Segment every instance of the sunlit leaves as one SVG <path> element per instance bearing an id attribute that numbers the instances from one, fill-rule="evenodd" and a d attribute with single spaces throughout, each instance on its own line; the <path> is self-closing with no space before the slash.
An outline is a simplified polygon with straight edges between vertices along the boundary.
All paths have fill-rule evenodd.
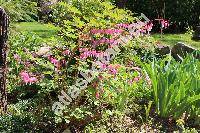
<path id="1" fill-rule="evenodd" d="M 152 86 L 154 94 L 154 101 L 157 107 L 157 112 L 163 117 L 168 117 L 172 115 L 175 118 L 179 118 L 184 113 L 194 114 L 194 109 L 192 109 L 192 107 L 196 109 L 196 111 L 199 107 L 198 103 L 200 102 L 200 85 L 198 84 L 199 80 L 200 72 L 199 68 L 200 62 L 192 57 L 188 57 L 181 63 L 179 63 L 174 61 L 169 58 L 162 61 L 155 61 L 149 64 L 145 64 L 144 67 L 147 72 L 149 75 L 152 81 Z M 194 69 L 197 68 L 198 66 L 198 69 Z M 166 64 L 167 61 L 167 66 Z"/>

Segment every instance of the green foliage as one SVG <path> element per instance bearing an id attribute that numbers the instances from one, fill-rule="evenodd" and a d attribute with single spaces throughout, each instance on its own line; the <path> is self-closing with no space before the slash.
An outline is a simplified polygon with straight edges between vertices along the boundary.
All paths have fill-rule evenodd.
<path id="1" fill-rule="evenodd" d="M 79 37 L 79 32 L 83 32 L 83 33 L 87 32 L 92 28 L 102 28 L 100 29 L 108 28 L 114 25 L 115 24 L 126 22 L 126 23 L 131 22 L 133 22 L 134 18 L 130 15 L 133 14 L 129 11 L 122 10 L 117 8 L 109 2 L 107 1 L 101 2 L 103 1 L 98 0 L 96 1 L 92 0 L 80 1 L 76 0 L 72 0 L 70 3 L 64 2 L 60 2 L 56 4 L 56 5 L 52 7 L 53 11 L 53 13 L 52 17 L 55 22 L 55 24 L 62 28 L 61 30 L 61 34 L 65 39 L 70 40 L 75 40 Z M 85 27 L 85 31 L 83 30 Z"/>
<path id="2" fill-rule="evenodd" d="M 93 123 L 88 124 L 85 128 L 84 131 L 84 132 L 95 133 L 115 132 L 119 132 L 123 133 L 128 132 L 133 132 L 137 131 L 133 126 L 133 121 L 130 120 L 130 117 L 128 117 L 123 113 L 119 111 L 115 110 L 107 110 L 107 111 L 103 113 L 102 119 Z"/>
<path id="3" fill-rule="evenodd" d="M 56 127 L 54 120 L 54 115 L 51 109 L 52 104 L 51 104 L 53 96 L 51 96 L 52 90 L 57 89 L 57 82 L 56 77 L 52 79 L 50 75 L 54 70 L 54 66 L 45 58 L 41 59 L 41 57 L 35 56 L 37 51 L 43 46 L 48 44 L 49 45 L 55 45 L 54 37 L 46 42 L 36 34 L 31 32 L 24 32 L 22 33 L 12 33 L 9 39 L 9 49 L 10 49 L 7 60 L 8 62 L 8 74 L 7 79 L 9 83 L 7 85 L 9 101 L 9 105 L 8 109 L 9 115 L 4 115 L 0 117 L 0 131 L 13 132 L 37 132 L 42 131 L 53 132 Z M 24 70 L 34 74 L 39 80 L 41 79 L 40 74 L 48 77 L 43 79 L 45 80 L 41 81 L 36 84 L 27 84 L 23 83 L 19 72 L 24 71 Z"/>
<path id="4" fill-rule="evenodd" d="M 27 132 L 38 132 L 42 131 L 47 132 L 51 132 L 55 131 L 55 128 L 57 128 L 55 123 L 53 120 L 53 113 L 50 111 L 48 106 L 42 107 L 41 104 L 45 104 L 44 101 L 37 100 L 40 98 L 36 98 L 38 99 L 19 100 L 16 104 L 10 104 L 8 108 L 9 114 L 1 115 L 0 118 L 0 132 L 4 132 L 3 131 L 7 133 L 20 132 L 20 133 Z"/>
<path id="5" fill-rule="evenodd" d="M 119 70 L 117 75 L 114 77 L 110 76 L 106 77 L 105 81 L 102 84 L 105 92 L 103 94 L 102 98 L 109 103 L 114 106 L 117 110 L 122 111 L 126 109 L 129 105 L 131 101 L 135 101 L 133 100 L 137 97 L 142 97 L 141 93 L 140 95 L 139 93 L 141 89 L 145 82 L 144 81 L 142 77 L 139 76 L 141 76 L 138 71 L 134 70 L 131 70 L 131 68 L 124 67 L 122 66 Z M 138 77 L 142 79 L 138 81 L 134 81 L 134 78 L 138 78 Z M 146 94 L 148 91 L 148 86 L 144 86 L 146 87 Z M 145 77 L 144 78 L 145 80 Z"/>
<path id="6" fill-rule="evenodd" d="M 87 89 L 92 99 L 92 101 L 98 101 L 95 103 L 98 103 L 102 109 L 101 114 L 102 112 L 102 118 L 94 123 L 90 123 L 85 127 L 85 131 L 89 132 L 110 132 L 114 131 L 119 132 L 132 132 L 136 130 L 132 125 L 130 115 L 136 115 L 137 119 L 141 117 L 142 110 L 144 110 L 141 103 L 140 104 L 138 100 L 144 101 L 150 98 L 148 94 L 152 91 L 151 90 L 148 85 L 146 80 L 145 79 L 145 74 L 140 73 L 139 71 L 135 70 L 130 67 L 124 67 L 122 64 L 118 72 L 115 76 L 110 75 L 105 73 L 103 74 L 105 78 L 100 81 L 100 82 L 96 88 L 89 88 Z M 92 96 L 94 96 L 96 92 L 99 92 L 99 96 L 100 95 L 98 99 L 92 98 Z M 148 106 L 149 110 L 151 105 Z M 140 77 L 139 79 L 137 78 Z"/>
<path id="7" fill-rule="evenodd" d="M 151 111 L 152 101 L 149 101 L 148 106 L 145 105 L 145 111 L 146 117 L 146 121 L 148 121 L 150 112 Z"/>
<path id="8" fill-rule="evenodd" d="M 139 13 L 143 13 L 149 18 L 153 20 L 157 18 L 164 18 L 169 19 L 172 24 L 171 28 L 171 32 L 175 32 L 177 31 L 182 32 L 180 31 L 185 31 L 188 26 L 197 26 L 199 23 L 199 19 L 200 15 L 198 11 L 199 11 L 200 5 L 200 1 L 198 0 L 166 0 L 168 1 L 160 0 L 137 0 L 133 1 L 131 0 L 127 0 L 125 4 L 128 9 L 134 12 Z M 121 0 L 117 0 L 115 1 L 120 1 L 121 3 L 125 2 Z"/>
<path id="9" fill-rule="evenodd" d="M 28 87 L 32 88 L 31 85 L 27 85 L 21 84 L 21 80 L 20 73 L 22 71 L 27 71 L 32 73 L 35 74 L 38 79 L 43 79 L 38 84 L 41 93 L 45 95 L 49 93 L 53 89 L 57 89 L 59 84 L 57 81 L 58 81 L 59 75 L 55 70 L 55 66 L 48 60 L 48 56 L 44 57 L 38 55 L 37 53 L 40 49 L 42 47 L 50 47 L 54 48 L 56 47 L 60 47 L 62 48 L 64 44 L 61 40 L 59 44 L 58 45 L 58 41 L 54 38 L 49 39 L 48 42 L 43 41 L 42 38 L 41 38 L 34 33 L 26 32 L 22 33 L 13 34 L 12 38 L 9 39 L 10 43 L 10 50 L 8 59 L 9 65 L 9 74 L 8 79 L 11 84 L 9 84 L 9 88 L 10 90 L 14 90 L 19 87 L 22 86 Z M 50 52 L 55 52 L 55 54 L 59 53 L 59 51 L 55 50 Z M 57 55 L 58 58 L 63 58 L 59 55 Z M 15 54 L 17 56 L 17 60 L 15 56 Z M 45 78 L 41 77 L 45 76 Z"/>
<path id="10" fill-rule="evenodd" d="M 182 117 L 183 113 L 190 114 L 191 117 L 195 116 L 194 115 L 198 116 L 199 114 L 200 90 L 199 92 L 200 84 L 200 74 L 199 67 L 200 63 L 199 60 L 195 59 L 192 57 L 188 57 L 185 59 L 180 63 L 178 63 L 169 57 L 164 60 L 160 61 L 153 61 L 152 63 L 148 64 L 144 64 L 144 67 L 150 78 L 152 82 L 152 84 L 154 100 L 158 114 L 162 117 L 168 117 L 172 116 L 176 119 Z"/>
<path id="11" fill-rule="evenodd" d="M 36 2 L 33 2 L 29 0 L 0 0 L 0 5 L 5 9 L 9 16 L 11 21 L 13 22 L 22 21 L 35 21 L 33 20 L 37 18 L 37 11 L 36 4 L 37 6 Z"/>

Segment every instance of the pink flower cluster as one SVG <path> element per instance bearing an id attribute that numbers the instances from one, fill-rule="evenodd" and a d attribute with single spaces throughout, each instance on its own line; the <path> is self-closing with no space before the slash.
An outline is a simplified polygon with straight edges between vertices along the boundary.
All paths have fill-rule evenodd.
<path id="1" fill-rule="evenodd" d="M 59 60 L 54 57 L 55 56 L 50 55 L 49 57 L 48 55 L 48 59 L 53 65 L 54 63 L 55 68 L 56 66 L 58 69 L 61 64 L 65 64 L 66 62 L 67 61 L 63 59 L 59 61 Z M 71 51 L 67 49 L 63 51 L 62 54 L 65 55 L 70 55 L 71 53 Z"/>
<path id="2" fill-rule="evenodd" d="M 134 79 L 129 80 L 129 84 L 133 84 L 134 82 L 138 82 L 143 78 L 139 76 L 136 77 L 132 78 Z"/>
<path id="3" fill-rule="evenodd" d="M 118 28 L 129 28 L 129 26 L 130 24 L 121 23 L 116 25 Z"/>
<path id="4" fill-rule="evenodd" d="M 104 63 L 98 62 L 99 67 L 100 65 L 101 70 L 106 71 L 107 70 L 109 74 L 116 75 L 118 71 L 118 70 L 120 67 L 120 65 L 118 64 L 112 64 L 108 65 Z"/>
<path id="5" fill-rule="evenodd" d="M 101 89 L 96 91 L 95 95 L 96 99 L 99 99 L 101 95 L 99 95 L 105 92 L 104 89 L 105 88 L 101 88 Z"/>
<path id="6" fill-rule="evenodd" d="M 80 59 L 85 59 L 89 57 L 98 57 L 96 58 L 100 57 L 105 56 L 108 54 L 104 52 L 99 52 L 95 50 L 88 50 L 87 48 L 83 48 L 78 50 L 83 53 L 80 54 Z"/>
<path id="7" fill-rule="evenodd" d="M 101 98 L 100 97 L 100 95 L 98 91 L 95 93 L 96 100 L 97 99 Z"/>
<path id="8" fill-rule="evenodd" d="M 51 63 L 54 64 L 55 67 L 55 71 L 57 71 L 61 69 L 61 67 L 65 67 L 66 65 L 66 60 L 65 59 L 61 59 L 59 60 L 52 56 L 49 56 L 48 58 Z"/>
<path id="9" fill-rule="evenodd" d="M 166 28 L 165 29 L 169 27 L 169 21 L 164 19 L 162 21 L 161 19 L 161 24 L 162 28 Z"/>
<path id="10" fill-rule="evenodd" d="M 148 33 L 152 30 L 153 24 L 152 22 L 147 23 L 140 21 L 136 22 L 138 23 L 127 24 L 123 24 L 123 23 L 115 25 L 119 28 L 122 28 L 131 29 L 129 30 L 133 29 L 134 30 L 136 34 L 138 34 L 143 33 L 141 34 L 145 33 L 149 32 Z"/>
<path id="11" fill-rule="evenodd" d="M 69 52 L 71 51 L 67 49 L 63 51 L 62 54 L 65 55 L 70 55 L 71 52 Z"/>
<path id="12" fill-rule="evenodd" d="M 123 30 L 121 29 L 92 29 L 91 32 L 93 34 L 106 34 L 110 35 L 115 34 L 119 34 L 123 32 Z"/>
<path id="13" fill-rule="evenodd" d="M 92 29 L 90 32 L 93 34 L 108 34 L 113 35 L 115 36 L 111 39 L 105 38 L 106 37 L 99 39 L 101 40 L 96 40 L 92 39 L 91 43 L 95 46 L 102 44 L 110 44 L 109 48 L 110 47 L 111 47 L 120 43 L 120 39 L 113 39 L 117 37 L 118 38 L 121 33 L 129 29 L 131 37 L 132 36 L 139 36 L 145 34 L 143 33 L 148 33 L 152 30 L 153 24 L 152 22 L 147 23 L 140 21 L 139 21 L 136 23 L 128 24 L 124 23 L 116 24 L 115 27 L 117 29 Z M 84 52 L 81 56 L 81 58 L 85 58 L 89 56 L 97 56 L 93 53 L 88 52 Z"/>
<path id="14" fill-rule="evenodd" d="M 38 81 L 36 77 L 30 77 L 30 74 L 25 71 L 21 71 L 23 72 L 20 72 L 21 80 L 22 78 L 23 82 L 27 83 L 25 84 L 30 83 L 30 84 L 34 83 Z"/>
<path id="15" fill-rule="evenodd" d="M 149 32 L 152 30 L 153 24 L 152 22 L 148 23 L 147 23 L 144 28 L 146 30 Z"/>
<path id="16" fill-rule="evenodd" d="M 14 54 L 14 59 L 18 62 L 22 61 L 21 60 L 20 56 L 18 54 Z"/>
<path id="17" fill-rule="evenodd" d="M 59 64 L 59 61 L 55 58 L 53 56 L 49 56 L 48 58 L 50 62 L 56 66 L 57 68 Z"/>
<path id="18" fill-rule="evenodd" d="M 93 40 L 92 43 L 96 46 L 100 44 L 105 44 L 105 43 L 109 44 L 116 45 L 120 42 L 116 41 L 118 40 L 112 39 L 103 38 L 99 40 Z"/>
<path id="19" fill-rule="evenodd" d="M 115 65 L 110 65 L 107 67 L 109 74 L 111 74 L 116 75 L 118 71 L 117 72 L 117 67 L 113 66 Z"/>
<path id="20" fill-rule="evenodd" d="M 79 52 L 84 52 L 90 50 L 87 48 L 79 48 Z"/>
<path id="21" fill-rule="evenodd" d="M 133 28 L 136 29 L 140 29 L 147 25 L 145 22 L 139 21 L 138 22 L 130 24 L 128 27 L 129 29 Z"/>

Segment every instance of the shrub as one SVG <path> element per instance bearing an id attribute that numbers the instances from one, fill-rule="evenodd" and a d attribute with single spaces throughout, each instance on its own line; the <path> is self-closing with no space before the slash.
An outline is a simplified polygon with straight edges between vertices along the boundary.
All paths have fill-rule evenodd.
<path id="1" fill-rule="evenodd" d="M 64 41 L 54 39 L 50 40 L 52 42 L 45 42 L 36 35 L 24 33 L 14 35 L 10 40 L 10 46 L 9 63 L 10 71 L 9 69 L 10 92 L 17 95 L 17 100 L 24 100 L 31 99 L 38 100 L 37 105 L 40 113 L 44 107 L 49 112 L 54 112 L 50 109 L 54 101 L 58 100 L 57 95 L 61 97 L 60 92 L 62 90 L 69 94 L 72 90 L 78 78 L 82 78 L 80 71 L 84 72 L 92 69 L 94 63 L 96 69 L 100 69 L 103 71 L 94 73 L 95 78 L 91 80 L 87 87 L 79 93 L 77 98 L 74 98 L 69 105 L 64 106 L 62 111 L 63 115 L 57 114 L 54 115 L 56 122 L 62 124 L 64 121 L 69 124 L 75 126 L 79 123 L 86 121 L 93 116 L 102 116 L 98 114 L 98 112 L 103 113 L 108 109 L 101 109 L 108 106 L 115 111 L 119 110 L 123 112 L 131 103 L 132 98 L 145 96 L 141 92 L 147 92 L 149 93 L 148 88 L 145 88 L 145 82 L 136 70 L 129 70 L 133 67 L 128 63 L 133 61 L 127 56 L 134 55 L 133 51 L 135 46 L 141 47 L 144 51 L 149 45 L 153 44 L 153 40 L 145 34 L 151 30 L 151 26 L 147 25 L 144 22 L 130 23 L 137 18 L 129 17 L 129 12 L 115 7 L 108 2 L 92 1 L 89 0 L 87 4 L 82 1 L 72 1 L 72 3 L 60 2 L 56 7 L 53 15 L 56 24 L 62 28 L 61 35 L 64 39 Z M 97 60 L 106 54 L 106 49 L 118 46 L 121 51 L 121 55 L 117 56 L 115 60 L 108 61 L 111 64 L 103 64 L 103 62 L 97 62 Z M 128 26 L 136 27 L 136 25 L 141 28 L 136 28 L 139 35 L 144 34 L 146 35 L 142 37 L 137 37 L 128 31 Z M 125 37 L 128 36 L 132 38 L 125 42 L 120 41 L 120 37 Z M 105 93 L 100 94 L 101 88 L 98 90 L 101 84 L 104 84 Z M 122 68 L 118 71 L 119 62 L 121 62 Z M 140 40 L 146 40 L 141 45 L 140 44 Z M 100 79 L 102 75 L 105 80 Z M 35 106 L 33 111 L 38 109 Z M 134 82 L 132 78 L 136 78 Z M 38 118 L 43 117 L 39 115 Z M 126 103 L 126 106 L 122 106 Z"/>
<path id="2" fill-rule="evenodd" d="M 33 20 L 37 18 L 37 15 L 36 2 L 33 2 L 29 0 L 1 0 L 0 3 L 1 6 L 5 9 L 9 16 L 11 21 L 13 22 L 22 21 L 35 21 Z"/>
<path id="3" fill-rule="evenodd" d="M 72 0 L 70 3 L 64 2 L 60 2 L 54 6 L 53 7 L 53 14 L 52 16 L 55 22 L 55 24 L 62 28 L 61 31 L 61 35 L 66 39 L 73 39 L 77 40 L 78 37 L 80 32 L 86 33 L 88 30 L 97 28 L 101 28 L 101 29 L 113 27 L 115 24 L 122 23 L 127 22 L 125 23 L 132 22 L 133 22 L 134 18 L 130 16 L 131 12 L 116 8 L 115 6 L 110 3 L 105 1 L 103 3 L 99 0 L 95 1 L 91 0 L 81 1 L 76 0 Z"/>

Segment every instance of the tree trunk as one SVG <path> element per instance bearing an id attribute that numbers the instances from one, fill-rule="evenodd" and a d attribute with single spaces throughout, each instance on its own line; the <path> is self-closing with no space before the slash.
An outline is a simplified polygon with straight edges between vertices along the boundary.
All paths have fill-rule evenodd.
<path id="1" fill-rule="evenodd" d="M 0 114 L 7 112 L 7 101 L 6 84 L 6 51 L 7 47 L 6 45 L 8 25 L 8 17 L 4 10 L 0 6 Z"/>

